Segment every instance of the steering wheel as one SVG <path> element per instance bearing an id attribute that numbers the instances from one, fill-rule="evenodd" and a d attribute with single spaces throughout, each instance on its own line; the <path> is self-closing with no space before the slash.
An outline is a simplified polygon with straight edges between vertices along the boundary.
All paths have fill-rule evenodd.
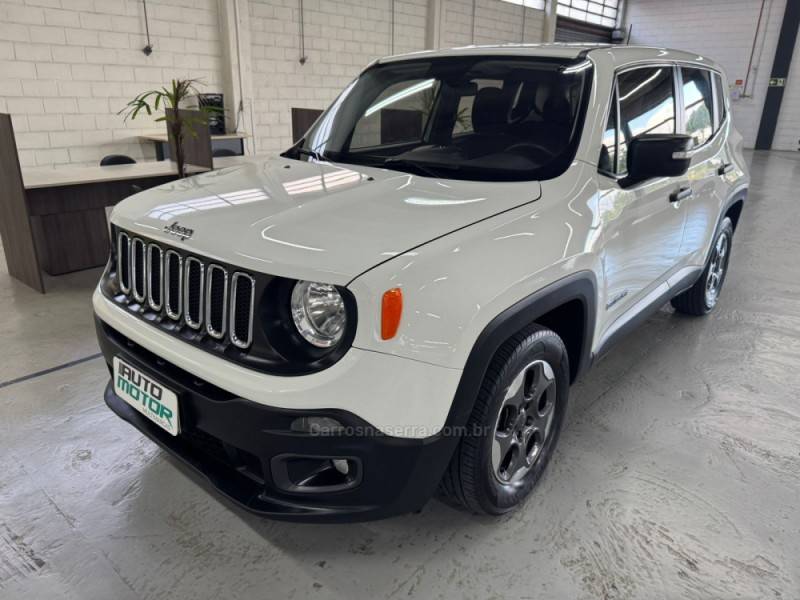
<path id="1" fill-rule="evenodd" d="M 549 148 L 540 144 L 532 142 L 520 142 L 506 148 L 506 152 L 514 152 L 516 151 L 528 155 L 528 157 L 534 159 L 529 155 L 534 155 L 538 154 L 538 158 L 544 158 L 544 160 L 535 160 L 535 162 L 542 163 L 546 162 L 554 157 L 555 153 Z"/>

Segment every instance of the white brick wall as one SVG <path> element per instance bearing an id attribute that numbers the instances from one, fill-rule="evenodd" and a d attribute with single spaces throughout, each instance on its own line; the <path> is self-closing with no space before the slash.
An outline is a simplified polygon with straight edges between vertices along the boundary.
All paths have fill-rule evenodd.
<path id="1" fill-rule="evenodd" d="M 544 11 L 527 8 L 512 3 L 495 0 L 477 0 L 475 8 L 475 44 L 485 44 L 513 42 L 517 43 L 523 41 L 522 16 L 525 9 L 525 29 L 524 42 L 529 43 L 538 43 L 543 41 Z M 442 47 L 454 47 L 473 44 L 473 0 L 443 0 Z"/>
<path id="2" fill-rule="evenodd" d="M 299 12 L 297 0 L 252 0 L 249 5 L 252 49 L 256 143 L 256 152 L 277 153 L 291 146 L 291 107 L 324 109 L 352 79 L 372 60 L 391 53 L 391 0 L 304 0 L 305 53 L 308 59 L 304 66 L 300 64 Z M 395 0 L 394 53 L 401 53 L 424 49 L 427 0 Z"/>
<path id="3" fill-rule="evenodd" d="M 145 118 L 125 122 L 116 113 L 136 94 L 165 84 L 173 77 L 203 78 L 207 91 L 220 91 L 221 57 L 216 0 L 148 0 L 151 39 L 155 52 L 147 58 L 141 51 L 146 42 L 141 0 L 0 0 L 0 111 L 12 113 L 22 166 L 73 164 L 96 164 L 105 154 L 124 153 L 138 159 L 155 157 L 152 144 L 140 144 L 136 138 L 137 133 L 164 127 Z"/>
<path id="4" fill-rule="evenodd" d="M 745 79 L 761 2 L 750 0 L 628 0 L 626 15 L 627 24 L 633 24 L 631 43 L 663 46 L 694 51 L 716 60 L 725 68 L 731 83 L 738 79 Z M 744 137 L 746 147 L 752 147 L 755 143 L 786 0 L 767 0 L 748 90 L 752 97 L 733 102 L 733 114 L 737 127 Z M 797 150 L 800 137 L 800 75 L 789 75 L 773 149 Z M 795 47 L 793 73 L 800 73 L 800 55 Z"/>

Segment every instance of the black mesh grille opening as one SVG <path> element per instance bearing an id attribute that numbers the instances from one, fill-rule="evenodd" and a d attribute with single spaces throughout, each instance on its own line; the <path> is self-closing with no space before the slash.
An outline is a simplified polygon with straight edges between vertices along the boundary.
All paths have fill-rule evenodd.
<path id="1" fill-rule="evenodd" d="M 238 341 L 245 344 L 249 344 L 250 340 L 251 307 L 253 286 L 252 281 L 246 276 L 237 277 L 235 289 L 235 296 L 232 300 L 234 308 L 234 321 L 231 325 L 233 333 Z"/>
<path id="2" fill-rule="evenodd" d="M 165 266 L 166 272 L 166 284 L 168 287 L 168 310 L 174 315 L 179 315 L 181 312 L 181 280 L 180 257 L 174 253 L 168 253 L 166 256 L 166 262 Z"/>
<path id="3" fill-rule="evenodd" d="M 130 273 L 129 250 L 129 238 L 124 235 L 119 236 L 118 251 L 118 264 L 120 283 L 121 287 L 128 290 L 130 287 Z"/>
<path id="4" fill-rule="evenodd" d="M 220 268 L 212 268 L 208 270 L 209 286 L 209 292 L 207 300 L 209 302 L 208 313 L 208 325 L 213 332 L 219 334 L 223 333 L 225 325 L 226 275 L 225 271 Z"/>
<path id="5" fill-rule="evenodd" d="M 181 438 L 190 445 L 195 451 L 234 469 L 260 484 L 265 484 L 263 467 L 258 457 L 246 451 L 225 443 L 201 430 L 195 429 L 181 432 Z"/>
<path id="6" fill-rule="evenodd" d="M 145 245 L 141 240 L 135 239 L 132 244 L 133 258 L 133 294 L 139 298 L 143 298 L 146 292 L 145 279 Z"/>
<path id="7" fill-rule="evenodd" d="M 187 312 L 187 317 L 192 323 L 197 324 L 201 322 L 202 302 L 202 265 L 193 259 L 186 262 L 187 276 L 187 284 L 185 292 L 187 296 L 187 302 L 186 306 Z"/>
<path id="8" fill-rule="evenodd" d="M 149 261 L 149 272 L 150 298 L 153 304 L 157 306 L 161 306 L 162 300 L 162 261 L 161 263 L 162 254 L 159 248 L 154 246 L 150 248 Z"/>

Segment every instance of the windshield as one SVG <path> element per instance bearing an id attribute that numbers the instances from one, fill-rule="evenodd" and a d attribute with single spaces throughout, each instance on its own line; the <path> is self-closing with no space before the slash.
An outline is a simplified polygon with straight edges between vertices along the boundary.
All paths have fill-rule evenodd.
<path id="1" fill-rule="evenodd" d="M 553 178 L 563 172 L 574 157 L 591 79 L 591 63 L 585 60 L 473 56 L 413 60 L 372 66 L 348 86 L 301 140 L 283 155 L 290 157 L 383 167 L 435 177 L 477 180 L 528 180 Z"/>

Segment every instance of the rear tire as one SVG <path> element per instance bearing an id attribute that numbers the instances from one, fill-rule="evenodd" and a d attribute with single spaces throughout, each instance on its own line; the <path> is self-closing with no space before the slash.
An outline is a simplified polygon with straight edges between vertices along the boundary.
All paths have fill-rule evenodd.
<path id="1" fill-rule="evenodd" d="M 733 237 L 733 225 L 730 218 L 725 217 L 714 239 L 704 271 L 692 287 L 672 299 L 671 304 L 679 312 L 695 316 L 700 316 L 710 313 L 716 305 L 727 273 Z"/>
<path id="2" fill-rule="evenodd" d="M 486 373 L 465 432 L 443 478 L 442 486 L 446 494 L 473 511 L 495 515 L 503 514 L 519 505 L 528 495 L 541 477 L 552 455 L 558 439 L 567 407 L 569 388 L 569 363 L 566 348 L 557 334 L 543 326 L 533 325 L 513 337 L 501 346 Z"/>

